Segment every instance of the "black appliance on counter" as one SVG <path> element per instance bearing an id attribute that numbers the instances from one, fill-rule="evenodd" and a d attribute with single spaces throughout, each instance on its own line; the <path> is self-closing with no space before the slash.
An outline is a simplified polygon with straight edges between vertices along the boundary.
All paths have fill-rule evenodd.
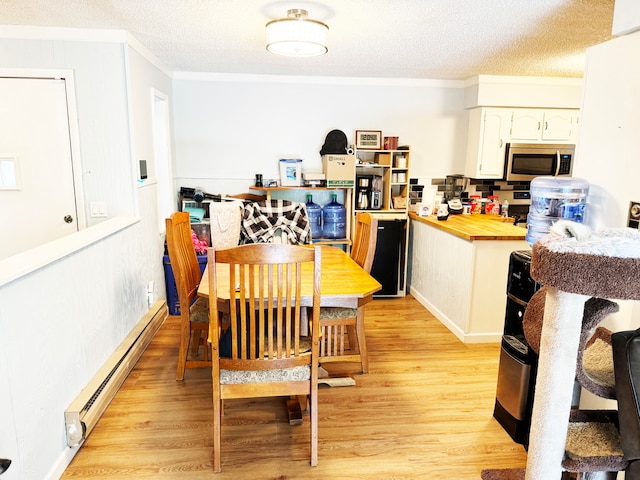
<path id="1" fill-rule="evenodd" d="M 531 250 L 512 251 L 510 258 L 507 286 L 507 300 L 504 330 L 502 337 L 495 406 L 493 415 L 515 442 L 528 446 L 530 428 L 538 360 L 538 356 L 529 346 L 524 336 L 523 323 L 525 309 L 532 296 L 541 286 L 530 277 Z"/>
<path id="2" fill-rule="evenodd" d="M 383 195 L 383 180 L 381 175 L 356 175 L 356 209 L 361 210 L 378 210 L 382 209 Z"/>

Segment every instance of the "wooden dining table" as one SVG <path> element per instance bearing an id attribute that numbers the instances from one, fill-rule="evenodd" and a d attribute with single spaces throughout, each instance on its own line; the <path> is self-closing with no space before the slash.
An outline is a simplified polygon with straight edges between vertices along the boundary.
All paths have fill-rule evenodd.
<path id="1" fill-rule="evenodd" d="M 336 306 L 354 308 L 358 308 L 358 315 L 363 314 L 364 305 L 371 301 L 374 293 L 381 289 L 380 283 L 364 270 L 341 249 L 333 246 L 323 245 L 320 249 L 322 258 L 321 265 L 321 307 Z M 217 271 L 218 285 L 218 294 L 222 302 L 229 300 L 229 269 L 225 266 L 220 266 Z M 304 263 L 302 267 L 302 295 L 303 299 L 312 297 L 313 286 L 312 263 Z M 208 264 L 204 271 L 198 290 L 198 295 L 208 298 L 210 289 L 209 284 Z"/>

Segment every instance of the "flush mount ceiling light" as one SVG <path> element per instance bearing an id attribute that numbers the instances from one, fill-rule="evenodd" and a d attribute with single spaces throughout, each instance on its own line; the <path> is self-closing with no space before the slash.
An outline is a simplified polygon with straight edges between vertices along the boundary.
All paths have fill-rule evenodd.
<path id="1" fill-rule="evenodd" d="M 308 11 L 301 9 L 290 9 L 287 13 L 287 18 L 272 20 L 266 24 L 268 41 L 266 47 L 269 52 L 281 55 L 307 57 L 325 54 L 328 50 L 326 44 L 326 35 L 329 28 L 327 25 L 319 21 L 308 18 Z"/>

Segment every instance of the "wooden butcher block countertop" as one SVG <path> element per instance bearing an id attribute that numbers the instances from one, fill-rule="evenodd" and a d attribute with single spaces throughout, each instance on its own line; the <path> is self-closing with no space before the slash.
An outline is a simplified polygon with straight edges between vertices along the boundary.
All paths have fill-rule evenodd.
<path id="1" fill-rule="evenodd" d="M 424 217 L 419 216 L 412 212 L 408 216 L 414 221 L 420 222 L 440 229 L 469 241 L 482 240 L 524 240 L 527 230 L 524 228 L 513 225 L 513 219 L 505 219 L 493 216 L 480 214 L 468 215 L 449 215 L 448 220 L 438 220 L 435 215 Z"/>

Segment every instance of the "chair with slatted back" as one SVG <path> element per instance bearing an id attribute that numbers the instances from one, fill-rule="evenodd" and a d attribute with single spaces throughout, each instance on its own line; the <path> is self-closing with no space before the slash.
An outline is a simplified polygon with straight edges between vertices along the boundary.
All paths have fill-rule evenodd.
<path id="1" fill-rule="evenodd" d="M 368 358 L 364 328 L 364 318 L 362 309 L 338 307 L 322 307 L 320 311 L 320 325 L 321 329 L 320 348 L 320 363 L 339 362 L 359 362 L 363 373 L 368 373 Z M 351 258 L 366 271 L 370 273 L 375 253 L 377 238 L 377 219 L 368 213 L 360 212 L 357 216 L 355 237 L 351 252 Z"/>
<path id="2" fill-rule="evenodd" d="M 197 297 L 197 291 L 201 278 L 200 268 L 192 240 L 190 219 L 189 212 L 175 212 L 166 221 L 166 233 L 168 252 L 172 270 L 174 275 L 180 308 L 180 340 L 176 380 L 183 380 L 186 368 L 207 367 L 211 365 L 209 346 L 206 341 L 209 327 L 209 319 L 208 304 L 206 299 Z M 196 358 L 197 351 L 202 344 L 204 351 L 201 359 Z M 190 339 L 192 344 L 191 355 L 189 355 L 189 347 Z"/>
<path id="3" fill-rule="evenodd" d="M 214 472 L 221 472 L 221 428 L 224 399 L 282 396 L 309 396 L 311 465 L 318 465 L 318 425 L 317 396 L 319 332 L 318 321 L 311 329 L 311 336 L 303 336 L 301 308 L 310 306 L 313 317 L 318 318 L 320 301 L 320 279 L 321 257 L 320 247 L 311 248 L 291 245 L 263 243 L 245 245 L 223 250 L 209 250 L 209 309 L 211 313 L 209 339 L 212 344 L 212 362 L 214 429 Z M 219 305 L 228 304 L 231 320 L 228 328 L 222 335 Z M 228 279 L 229 291 L 218 290 L 218 277 Z M 303 277 L 309 291 L 302 295 Z M 301 275 L 304 263 L 310 269 Z"/>

